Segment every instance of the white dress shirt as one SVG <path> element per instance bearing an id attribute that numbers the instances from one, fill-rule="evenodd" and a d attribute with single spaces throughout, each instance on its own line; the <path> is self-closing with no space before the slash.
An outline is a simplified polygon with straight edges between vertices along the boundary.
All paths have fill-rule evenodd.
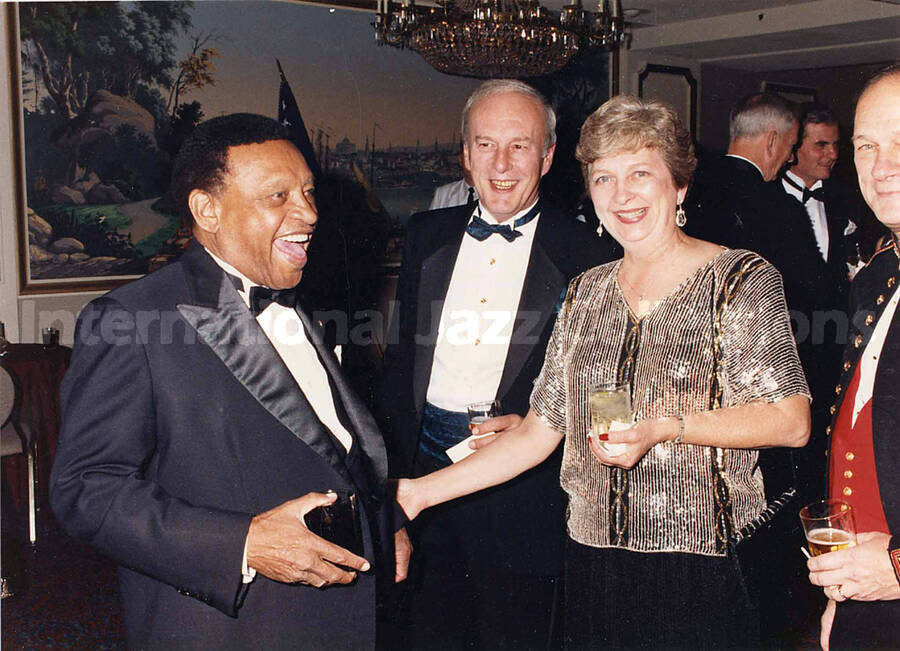
<path id="1" fill-rule="evenodd" d="M 477 200 L 477 191 L 463 179 L 440 186 L 435 191 L 428 210 L 433 210 L 463 205 L 467 204 L 469 199 L 469 189 L 472 188 L 473 192 L 473 198 Z"/>
<path id="2" fill-rule="evenodd" d="M 511 242 L 495 233 L 480 242 L 468 234 L 463 237 L 442 311 L 427 395 L 428 402 L 445 410 L 465 412 L 467 404 L 496 398 L 507 355 L 539 216 L 517 229 L 522 235 Z M 497 224 L 496 219 L 483 207 L 480 216 L 489 224 Z M 534 204 L 505 222 L 512 228 L 515 219 L 527 213 Z"/>
<path id="3" fill-rule="evenodd" d="M 351 434 L 343 427 L 337 415 L 326 371 L 322 365 L 314 348 L 308 338 L 300 318 L 293 309 L 272 302 L 255 318 L 287 367 L 321 422 L 328 428 L 346 450 L 351 448 L 353 440 Z M 244 289 L 237 292 L 249 308 L 249 291 L 255 284 L 234 267 L 207 250 L 212 259 L 225 271 L 241 280 Z M 243 583 L 251 583 L 258 572 L 247 565 L 247 541 L 245 540 L 241 570 Z"/>
<path id="4" fill-rule="evenodd" d="M 851 426 L 855 426 L 858 415 L 873 395 L 874 383 L 880 356 L 890 326 L 895 316 L 900 296 L 900 287 L 895 292 L 879 319 L 875 327 L 871 338 L 863 352 L 860 362 L 860 380 L 856 394 L 853 408 Z"/>
<path id="5" fill-rule="evenodd" d="M 256 317 L 258 323 L 287 367 L 321 422 L 331 431 L 348 452 L 352 444 L 352 436 L 340 422 L 336 410 L 326 370 L 322 365 L 297 313 L 291 308 L 272 302 Z M 231 265 L 210 253 L 211 257 L 228 273 L 239 278 L 243 284 L 244 290 L 237 292 L 249 307 L 249 291 L 256 283 L 252 282 Z"/>
<path id="6" fill-rule="evenodd" d="M 812 227 L 820 254 L 826 262 L 828 258 L 829 236 L 824 202 L 814 198 L 810 197 L 804 205 Z M 796 198 L 802 203 L 803 192 L 786 181 L 781 180 L 785 191 Z M 801 188 L 805 187 L 805 181 L 788 170 L 785 174 Z M 812 191 L 822 187 L 823 181 L 819 180 L 808 190 Z"/>

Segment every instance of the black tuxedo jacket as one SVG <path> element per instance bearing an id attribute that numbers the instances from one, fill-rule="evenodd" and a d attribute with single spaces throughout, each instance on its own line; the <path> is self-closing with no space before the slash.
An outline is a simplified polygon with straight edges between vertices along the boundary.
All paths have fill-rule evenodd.
<path id="1" fill-rule="evenodd" d="M 226 276 L 201 246 L 195 245 L 175 263 L 90 303 L 80 315 L 71 365 L 62 387 L 62 428 L 51 480 L 51 505 L 67 532 L 88 542 L 119 563 L 125 627 L 131 647 L 248 648 L 362 648 L 374 646 L 374 576 L 361 575 L 353 585 L 324 589 L 273 582 L 259 574 L 249 586 L 241 585 L 241 558 L 251 517 L 311 491 L 357 490 L 369 508 L 364 534 L 367 558 L 376 562 L 373 539 L 388 538 L 381 497 L 387 462 L 383 442 L 370 414 L 348 387 L 334 356 L 321 342 L 315 325 L 299 310 L 346 415 L 355 443 L 348 455 L 316 416 L 295 381 Z"/>
<path id="2" fill-rule="evenodd" d="M 877 478 L 885 516 L 896 547 L 900 533 L 900 312 L 894 314 L 879 360 L 872 396 L 872 431 Z M 836 400 L 831 410 L 836 418 L 863 352 L 881 315 L 900 282 L 900 256 L 895 245 L 882 248 L 857 275 L 852 283 L 850 305 L 852 320 L 839 383 L 835 390 Z M 842 642 L 847 647 L 865 648 L 879 643 L 888 647 L 896 645 L 900 637 L 900 600 L 867 602 L 847 601 L 838 604 L 832 632 L 832 646 L 838 648 Z"/>
<path id="3" fill-rule="evenodd" d="M 820 275 L 817 270 L 824 265 L 815 243 L 814 235 L 805 210 L 799 202 L 785 192 L 779 179 L 774 182 L 765 182 L 759 170 L 748 161 L 730 156 L 722 156 L 705 162 L 695 175 L 695 181 L 686 200 L 688 222 L 684 230 L 690 235 L 733 248 L 743 248 L 759 253 L 776 267 L 782 275 L 789 309 L 809 313 L 816 309 L 822 298 Z M 843 305 L 845 301 L 840 300 L 835 304 Z"/>
<path id="4" fill-rule="evenodd" d="M 441 312 L 456 260 L 472 209 L 463 206 L 415 214 L 408 223 L 391 336 L 392 345 L 388 347 L 379 403 L 384 409 L 385 434 L 392 465 L 391 474 L 411 474 L 418 444 Z M 512 338 L 497 395 L 506 413 L 527 414 L 533 382 L 542 367 L 546 346 L 569 280 L 583 270 L 612 259 L 614 249 L 586 226 L 543 202 L 524 282 Z M 565 499 L 559 485 L 559 452 L 538 467 L 505 484 L 481 493 L 492 512 L 494 529 L 503 533 L 491 542 L 497 547 L 492 551 L 512 569 L 531 574 L 550 574 L 557 571 L 564 537 L 563 515 Z"/>

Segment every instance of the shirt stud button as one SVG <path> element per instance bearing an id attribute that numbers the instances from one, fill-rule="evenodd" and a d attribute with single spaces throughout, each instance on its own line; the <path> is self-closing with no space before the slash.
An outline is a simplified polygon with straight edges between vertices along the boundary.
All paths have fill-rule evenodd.
<path id="1" fill-rule="evenodd" d="M 480 303 L 484 304 L 485 303 L 487 302 L 487 299 L 483 297 L 480 299 Z"/>

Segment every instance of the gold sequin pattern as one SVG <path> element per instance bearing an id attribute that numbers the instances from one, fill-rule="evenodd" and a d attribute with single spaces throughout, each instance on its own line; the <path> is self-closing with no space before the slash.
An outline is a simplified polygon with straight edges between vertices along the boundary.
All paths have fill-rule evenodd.
<path id="1" fill-rule="evenodd" d="M 678 551 L 717 555 L 713 471 L 708 447 L 668 442 L 655 445 L 633 469 L 620 473 L 599 463 L 590 452 L 586 436 L 590 432 L 589 387 L 619 380 L 625 350 L 637 351 L 631 361 L 633 407 L 637 420 L 686 415 L 708 410 L 713 386 L 713 349 L 715 297 L 721 295 L 727 275 L 746 252 L 726 250 L 689 277 L 635 324 L 615 280 L 621 260 L 588 270 L 573 281 L 559 317 L 531 398 L 532 409 L 549 427 L 566 434 L 560 483 L 569 496 L 568 532 L 575 541 L 595 547 L 620 546 L 639 551 Z M 793 342 L 780 276 L 774 267 L 766 263 L 745 276 L 721 316 L 721 405 L 727 407 L 760 400 L 774 402 L 796 394 L 809 395 Z M 765 500 L 761 473 L 756 469 L 757 451 L 726 449 L 721 452 L 729 488 L 734 529 L 740 529 L 763 509 Z M 624 490 L 621 508 L 610 509 L 618 490 Z M 626 519 L 622 523 L 610 522 L 611 515 Z M 625 540 L 614 540 L 620 530 Z"/>

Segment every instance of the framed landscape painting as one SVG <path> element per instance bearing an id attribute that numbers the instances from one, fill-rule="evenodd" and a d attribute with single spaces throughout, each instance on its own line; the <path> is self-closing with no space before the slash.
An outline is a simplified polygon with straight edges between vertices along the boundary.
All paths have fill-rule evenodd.
<path id="1" fill-rule="evenodd" d="M 323 172 L 344 174 L 372 187 L 399 229 L 411 212 L 425 209 L 436 186 L 462 177 L 458 162 L 460 108 L 478 81 L 439 74 L 413 53 L 375 47 L 371 12 L 279 2 L 28 2 L 7 4 L 12 88 L 21 292 L 25 294 L 109 289 L 147 273 L 176 258 L 191 237 L 166 195 L 173 158 L 185 137 L 202 120 L 226 113 L 249 112 L 278 117 L 281 63 Z"/>

